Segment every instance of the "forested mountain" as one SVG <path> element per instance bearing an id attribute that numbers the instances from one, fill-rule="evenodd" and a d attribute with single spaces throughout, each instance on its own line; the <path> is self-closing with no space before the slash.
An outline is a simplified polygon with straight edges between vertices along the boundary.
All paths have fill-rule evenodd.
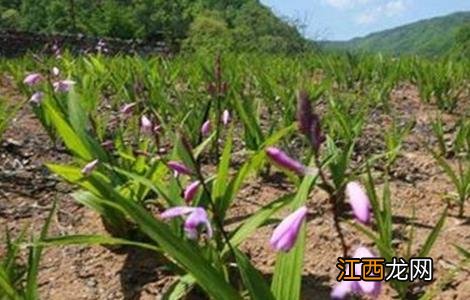
<path id="1" fill-rule="evenodd" d="M 36 32 L 82 33 L 95 36 L 125 38 L 163 38 L 177 43 L 187 50 L 215 49 L 220 48 L 230 50 L 295 53 L 309 48 L 312 43 L 304 39 L 293 24 L 274 15 L 272 11 L 257 0 L 101 0 L 94 1 L 86 0 L 0 0 L 0 28 L 8 28 Z"/>
<path id="2" fill-rule="evenodd" d="M 343 42 L 323 42 L 323 46 L 327 49 L 339 49 L 353 51 L 378 52 L 395 55 L 404 54 L 437 55 L 445 54 L 456 50 L 456 48 L 460 48 L 462 43 L 469 36 L 470 12 L 460 12 L 449 15 L 420 21 L 395 28 L 371 34 L 365 37 L 357 38 Z"/>

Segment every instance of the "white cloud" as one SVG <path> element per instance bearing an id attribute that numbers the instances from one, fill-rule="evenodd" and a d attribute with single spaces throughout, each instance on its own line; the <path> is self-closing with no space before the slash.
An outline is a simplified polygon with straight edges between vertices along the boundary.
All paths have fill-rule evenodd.
<path id="1" fill-rule="evenodd" d="M 356 18 L 356 22 L 359 24 L 369 24 L 373 23 L 377 21 L 381 18 L 388 17 L 393 17 L 399 15 L 405 11 L 407 7 L 405 0 L 392 0 L 368 10 L 360 14 Z"/>
<path id="2" fill-rule="evenodd" d="M 404 1 L 402 0 L 393 0 L 395 1 L 390 1 L 385 4 L 383 9 L 386 15 L 390 17 L 401 14 L 403 12 L 406 10 L 406 5 Z"/>
<path id="3" fill-rule="evenodd" d="M 376 21 L 378 17 L 377 13 L 374 11 L 370 11 L 362 13 L 356 17 L 356 22 L 359 24 L 370 24 L 376 22 Z"/>
<path id="4" fill-rule="evenodd" d="M 374 0 L 324 0 L 326 4 L 338 9 L 348 9 L 353 8 L 357 6 L 366 4 Z"/>

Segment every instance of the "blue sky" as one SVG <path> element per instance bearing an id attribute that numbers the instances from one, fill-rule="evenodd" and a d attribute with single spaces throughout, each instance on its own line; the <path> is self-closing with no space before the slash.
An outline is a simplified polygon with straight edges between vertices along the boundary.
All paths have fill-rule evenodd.
<path id="1" fill-rule="evenodd" d="M 262 3 L 270 7 L 279 15 L 298 19 L 307 25 L 304 34 L 309 37 L 317 39 L 344 40 L 359 36 L 423 19 L 447 14 L 458 11 L 470 11 L 470 0 L 261 0 Z"/>

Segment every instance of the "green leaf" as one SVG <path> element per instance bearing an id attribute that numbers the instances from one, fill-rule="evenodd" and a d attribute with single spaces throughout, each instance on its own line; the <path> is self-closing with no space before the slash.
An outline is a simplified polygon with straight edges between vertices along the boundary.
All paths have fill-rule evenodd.
<path id="1" fill-rule="evenodd" d="M 68 181 L 79 185 L 83 188 L 87 190 L 87 192 L 77 192 L 73 194 L 75 200 L 99 213 L 110 226 L 118 232 L 127 228 L 124 214 L 119 210 L 109 205 L 105 205 L 102 195 L 93 185 L 89 183 L 83 175 L 80 169 L 72 166 L 68 166 L 48 164 L 47 167 L 52 171 Z M 102 174 L 95 171 L 94 174 L 101 181 L 109 184 L 108 179 Z"/>
<path id="2" fill-rule="evenodd" d="M 2 291 L 0 295 L 1 296 L 3 292 L 9 299 L 20 299 L 19 295 L 17 293 L 14 288 L 13 284 L 10 281 L 7 274 L 2 265 L 0 265 L 0 287 Z"/>
<path id="3" fill-rule="evenodd" d="M 232 202 L 242 185 L 247 176 L 254 170 L 259 170 L 263 164 L 265 160 L 266 156 L 265 152 L 265 148 L 274 144 L 280 140 L 283 137 L 293 130 L 297 126 L 294 124 L 282 129 L 275 134 L 271 136 L 264 142 L 262 147 L 259 151 L 254 154 L 244 163 L 235 176 L 230 182 L 226 188 L 224 196 L 221 200 L 219 212 L 223 219 L 227 210 L 230 206 Z"/>
<path id="4" fill-rule="evenodd" d="M 245 127 L 249 143 L 248 144 L 254 149 L 258 149 L 258 148 L 264 140 L 264 137 L 261 128 L 255 115 L 255 110 L 252 109 L 248 110 L 244 107 L 243 99 L 238 98 L 233 101 L 234 107 L 236 110 Z"/>
<path id="5" fill-rule="evenodd" d="M 233 138 L 232 137 L 232 130 L 230 130 L 225 145 L 219 165 L 217 173 L 217 176 L 213 185 L 212 195 L 215 200 L 217 205 L 223 195 L 227 185 L 229 172 Z"/>
<path id="6" fill-rule="evenodd" d="M 193 156 L 197 159 L 206 148 L 210 145 L 212 140 L 214 139 L 216 135 L 216 131 L 215 131 L 208 137 L 200 144 L 193 150 Z"/>
<path id="7" fill-rule="evenodd" d="M 460 186 L 460 182 L 456 174 L 450 165 L 445 159 L 433 152 L 432 152 L 435 158 L 444 171 L 451 180 L 454 185 L 458 190 Z"/>
<path id="8" fill-rule="evenodd" d="M 162 197 L 171 205 L 181 205 L 181 202 L 175 201 L 174 197 L 170 197 L 170 193 L 164 185 L 157 181 L 153 181 L 137 174 L 129 172 L 120 168 L 116 167 L 109 166 L 109 168 L 115 171 L 120 174 L 125 176 L 132 180 L 141 184 L 150 189 Z"/>
<path id="9" fill-rule="evenodd" d="M 182 299 L 191 291 L 194 286 L 196 282 L 193 276 L 189 274 L 183 276 L 177 281 L 173 284 L 170 287 L 162 296 L 162 300 L 178 300 Z"/>
<path id="10" fill-rule="evenodd" d="M 275 300 L 275 299 L 266 282 L 262 275 L 251 263 L 244 253 L 237 249 L 235 249 L 235 254 L 238 267 L 243 281 L 248 290 L 250 295 L 250 299 L 257 300 Z"/>
<path id="11" fill-rule="evenodd" d="M 95 159 L 92 152 L 88 148 L 86 143 L 81 138 L 73 129 L 61 115 L 48 101 L 44 101 L 43 104 L 44 109 L 57 131 L 60 136 L 69 150 L 76 155 L 82 159 L 86 161 L 91 161 Z"/>
<path id="12" fill-rule="evenodd" d="M 462 247 L 455 244 L 453 245 L 457 250 L 464 258 L 465 259 L 470 259 L 470 251 L 468 250 L 466 250 Z"/>
<path id="13" fill-rule="evenodd" d="M 242 243 L 245 239 L 249 237 L 255 230 L 261 226 L 273 215 L 288 204 L 291 204 L 294 198 L 292 194 L 286 195 L 258 210 L 257 212 L 242 222 L 244 223 L 236 229 L 230 240 L 231 244 L 235 247 Z M 226 247 L 223 252 L 228 251 L 228 247 Z"/>
<path id="14" fill-rule="evenodd" d="M 28 267 L 26 280 L 25 295 L 25 299 L 39 299 L 37 282 L 37 278 L 39 270 L 39 265 L 42 253 L 43 247 L 38 246 L 30 248 L 28 259 Z M 52 219 L 52 218 L 56 211 L 57 205 L 57 199 L 53 200 L 53 205 L 50 212 L 40 233 L 39 241 L 40 241 L 46 238 Z"/>
<path id="15" fill-rule="evenodd" d="M 426 257 L 429 253 L 441 230 L 445 222 L 446 217 L 448 208 L 446 207 L 437 223 L 434 227 L 432 231 L 431 231 L 424 244 L 417 256 L 420 257 Z"/>
<path id="16" fill-rule="evenodd" d="M 162 251 L 157 247 L 153 245 L 145 243 L 137 242 L 119 238 L 115 238 L 107 236 L 97 235 L 68 235 L 66 236 L 49 237 L 34 243 L 33 246 L 57 246 L 80 245 L 122 245 L 133 246 L 154 251 L 157 252 Z"/>
<path id="17" fill-rule="evenodd" d="M 287 253 L 281 253 L 277 255 L 273 280 L 271 289 L 276 299 L 290 299 L 295 300 L 300 299 L 301 283 L 301 276 L 303 268 L 303 264 L 306 232 L 305 224 L 301 228 L 295 246 Z"/>
<path id="18" fill-rule="evenodd" d="M 177 237 L 170 229 L 168 225 L 158 220 L 151 214 L 138 204 L 125 198 L 115 190 L 107 183 L 100 180 L 93 174 L 87 178 L 89 182 L 107 198 L 111 199 L 125 211 L 128 216 L 133 220 L 148 237 L 157 242 L 162 251 L 178 262 L 181 266 L 194 276 L 197 281 L 206 292 L 216 299 L 240 299 L 240 295 L 224 280 L 224 276 L 221 274 L 200 254 L 201 250 L 190 243 Z"/>
<path id="19" fill-rule="evenodd" d="M 382 256 L 388 261 L 392 260 L 392 259 L 395 255 L 393 249 L 390 249 L 387 244 L 383 243 L 384 242 L 371 231 L 367 228 L 361 224 L 353 222 L 348 223 L 364 234 L 375 243 L 380 252 L 381 256 Z"/>
<path id="20" fill-rule="evenodd" d="M 70 123 L 72 127 L 75 132 L 84 132 L 88 126 L 88 119 L 86 113 L 83 109 L 80 103 L 80 99 L 79 95 L 75 91 L 75 89 L 69 90 L 67 102 L 68 106 L 68 116 Z"/>
<path id="21" fill-rule="evenodd" d="M 279 253 L 277 256 L 273 280 L 271 288 L 276 299 L 300 299 L 301 283 L 301 278 L 303 266 L 304 250 L 305 246 L 306 228 L 305 224 L 303 224 L 300 230 L 295 246 L 287 253 Z M 305 204 L 312 187 L 316 183 L 317 176 L 306 176 L 303 180 L 295 197 L 292 204 L 292 208 L 296 209 Z"/>

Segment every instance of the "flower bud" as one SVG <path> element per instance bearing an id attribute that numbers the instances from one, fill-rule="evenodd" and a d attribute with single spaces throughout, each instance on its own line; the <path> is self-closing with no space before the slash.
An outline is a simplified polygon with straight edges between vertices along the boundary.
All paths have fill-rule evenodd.
<path id="1" fill-rule="evenodd" d="M 44 93 L 39 91 L 40 92 L 36 92 L 31 96 L 30 100 L 30 104 L 31 103 L 35 105 L 39 105 L 42 101 L 44 97 Z"/>
<path id="2" fill-rule="evenodd" d="M 27 75 L 24 80 L 23 83 L 29 86 L 33 86 L 38 84 L 42 79 L 42 76 L 38 73 L 34 73 Z"/>
<path id="3" fill-rule="evenodd" d="M 346 187 L 346 195 L 348 196 L 351 207 L 354 215 L 357 220 L 362 223 L 366 224 L 370 223 L 371 215 L 370 211 L 371 207 L 369 199 L 367 195 L 359 183 L 355 182 L 349 182 Z"/>
<path id="4" fill-rule="evenodd" d="M 97 166 L 99 162 L 99 160 L 95 160 L 91 162 L 85 165 L 85 166 L 81 171 L 84 176 L 88 176 L 94 171 Z"/>
<path id="5" fill-rule="evenodd" d="M 301 163 L 296 160 L 293 159 L 286 154 L 286 153 L 279 149 L 274 147 L 270 147 L 266 149 L 266 153 L 270 160 L 280 167 L 290 171 L 294 172 L 299 175 L 305 175 L 306 171 L 306 167 Z"/>
<path id="6" fill-rule="evenodd" d="M 331 295 L 331 299 L 339 300 L 344 299 L 350 294 L 362 295 L 366 295 L 374 299 L 378 297 L 380 293 L 381 289 L 381 282 L 377 281 L 367 281 L 362 280 L 358 281 L 342 281 L 335 286 L 332 290 Z M 376 257 L 370 250 L 364 247 L 360 247 L 354 252 L 353 258 L 359 258 L 357 259 L 368 258 L 372 258 Z M 362 263 L 357 263 L 359 264 L 355 264 L 354 275 L 362 275 Z M 345 270 L 348 275 L 350 272 L 349 265 L 347 265 Z"/>
<path id="7" fill-rule="evenodd" d="M 228 125 L 231 120 L 230 114 L 228 110 L 224 110 L 222 114 L 222 122 L 225 126 Z"/>
<path id="8" fill-rule="evenodd" d="M 153 125 L 151 121 L 144 115 L 141 118 L 141 131 L 143 134 L 150 135 L 153 133 Z"/>
<path id="9" fill-rule="evenodd" d="M 288 216 L 278 225 L 274 231 L 270 240 L 271 246 L 277 251 L 283 251 L 287 252 L 292 249 L 296 241 L 302 224 L 307 214 L 307 209 L 304 205 Z"/>
<path id="10" fill-rule="evenodd" d="M 321 130 L 320 118 L 317 114 L 313 113 L 310 101 L 307 92 L 301 89 L 298 94 L 298 100 L 297 117 L 299 125 L 299 129 L 307 138 L 311 144 L 316 153 L 319 151 L 321 145 L 326 139 Z"/>
<path id="11" fill-rule="evenodd" d="M 127 118 L 131 116 L 134 110 L 136 103 L 130 103 L 123 105 L 120 110 L 120 113 L 124 116 L 122 117 Z"/>
<path id="12" fill-rule="evenodd" d="M 71 80 L 61 80 L 63 81 L 58 81 L 53 83 L 54 91 L 57 92 L 66 92 L 70 91 L 72 87 L 76 84 L 76 82 Z"/>
<path id="13" fill-rule="evenodd" d="M 189 203 L 193 200 L 197 193 L 200 185 L 200 181 L 196 181 L 188 185 L 184 191 L 184 200 L 187 202 L 185 203 Z"/>
<path id="14" fill-rule="evenodd" d="M 52 75 L 54 76 L 58 76 L 60 74 L 60 70 L 56 67 L 53 67 L 52 70 Z"/>
<path id="15" fill-rule="evenodd" d="M 102 141 L 101 145 L 103 148 L 109 151 L 113 150 L 114 148 L 114 142 L 111 140 L 107 140 L 103 142 Z"/>
<path id="16" fill-rule="evenodd" d="M 175 161 L 169 161 L 167 164 L 167 166 L 178 174 L 192 175 L 192 172 L 190 168 L 183 164 L 179 162 Z"/>
<path id="17" fill-rule="evenodd" d="M 206 120 L 208 121 L 205 121 L 201 127 L 201 132 L 203 136 L 208 136 L 210 134 L 211 130 L 211 124 L 210 120 Z"/>

